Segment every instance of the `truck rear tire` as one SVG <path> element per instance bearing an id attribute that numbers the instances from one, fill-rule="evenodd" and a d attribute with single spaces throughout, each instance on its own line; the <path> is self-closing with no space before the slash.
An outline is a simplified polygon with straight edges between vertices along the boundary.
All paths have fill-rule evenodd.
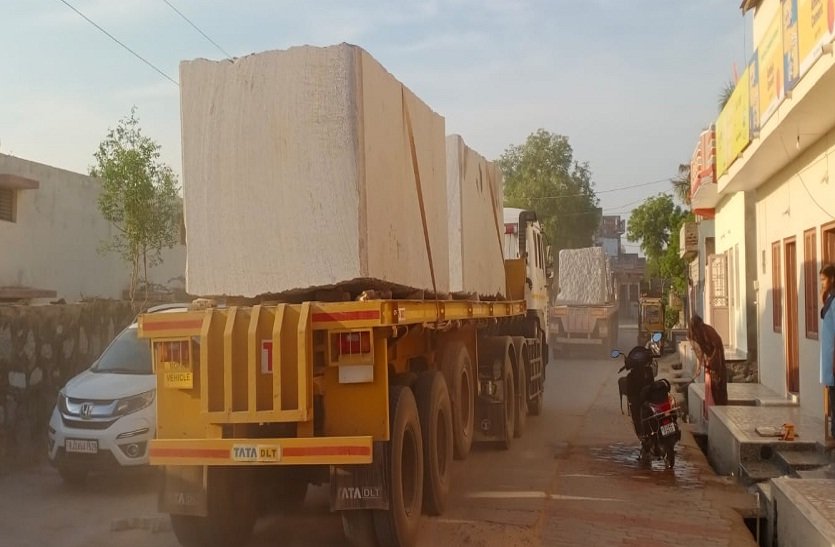
<path id="1" fill-rule="evenodd" d="M 504 398 L 503 405 L 504 431 L 503 436 L 498 445 L 504 450 L 509 450 L 511 447 L 515 429 L 516 414 L 518 406 L 516 399 L 514 376 L 509 357 L 505 354 L 503 369 L 503 394 Z"/>
<path id="2" fill-rule="evenodd" d="M 281 512 L 297 511 L 303 506 L 306 496 L 309 484 L 307 478 L 299 473 L 297 469 L 288 468 L 290 469 L 280 469 L 285 472 L 280 474 L 280 478 L 276 485 L 277 490 L 276 495 L 276 508 Z"/>
<path id="3" fill-rule="evenodd" d="M 423 499 L 423 480 L 424 470 L 422 436 L 417 404 L 410 388 L 406 386 L 391 386 L 389 400 L 390 432 L 390 440 L 387 444 L 388 455 L 387 468 L 390 505 L 389 510 L 373 510 L 373 516 L 377 539 L 381 547 L 409 547 L 415 545 L 419 524 Z"/>
<path id="4" fill-rule="evenodd" d="M 526 423 L 528 412 L 528 389 L 526 369 L 525 363 L 520 359 L 517 363 L 517 374 L 518 384 L 516 397 L 517 407 L 515 414 L 514 427 L 514 437 L 519 438 L 522 436 Z"/>
<path id="5" fill-rule="evenodd" d="M 474 374 L 472 360 L 468 350 L 463 343 L 455 343 L 448 348 L 444 355 L 442 367 L 449 391 L 452 408 L 454 458 L 460 460 L 466 459 L 471 449 L 474 433 L 475 411 Z"/>
<path id="6" fill-rule="evenodd" d="M 207 517 L 171 514 L 172 530 L 183 547 L 234 547 L 246 545 L 249 541 L 257 518 L 256 503 L 251 473 L 244 469 L 209 468 L 207 480 L 207 505 L 208 513 Z"/>
<path id="7" fill-rule="evenodd" d="M 540 416 L 542 411 L 543 401 L 543 392 L 540 391 L 538 395 L 528 401 L 528 411 L 529 415 L 534 416 Z"/>
<path id="8" fill-rule="evenodd" d="M 452 422 L 452 410 L 447 386 L 442 374 L 436 370 L 421 374 L 416 385 L 416 396 L 422 434 L 424 461 L 424 475 L 423 508 L 425 513 L 434 516 L 441 515 L 444 511 L 450 488 L 450 468 L 453 457 Z"/>

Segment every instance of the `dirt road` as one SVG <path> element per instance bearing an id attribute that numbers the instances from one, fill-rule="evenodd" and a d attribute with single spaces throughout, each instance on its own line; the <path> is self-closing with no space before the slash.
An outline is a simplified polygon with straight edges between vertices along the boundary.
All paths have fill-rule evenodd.
<path id="1" fill-rule="evenodd" d="M 728 480 L 714 476 L 689 434 L 680 444 L 676 469 L 668 472 L 660 466 L 642 470 L 637 463 L 637 446 L 627 417 L 620 415 L 617 393 L 617 364 L 609 359 L 571 359 L 549 364 L 543 415 L 529 419 L 524 435 L 507 453 L 488 446 L 478 446 L 466 462 L 455 462 L 453 494 L 444 517 L 423 519 L 419 545 L 432 546 L 647 545 L 755 545 L 735 507 L 749 507 L 753 500 Z M 113 477 L 93 477 L 85 491 L 75 491 L 64 487 L 54 470 L 43 467 L 0 477 L 0 545 L 21 547 L 53 545 L 95 547 L 177 547 L 166 517 L 156 513 L 157 476 L 152 472 Z M 326 487 L 312 488 L 302 512 L 260 519 L 252 546 L 344 546 L 339 516 L 329 513 Z M 622 343 L 625 347 L 634 341 L 634 331 L 624 330 Z"/>

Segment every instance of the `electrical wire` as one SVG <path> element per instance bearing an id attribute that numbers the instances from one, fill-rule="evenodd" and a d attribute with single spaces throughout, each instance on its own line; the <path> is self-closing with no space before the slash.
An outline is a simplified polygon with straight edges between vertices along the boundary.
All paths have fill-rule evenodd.
<path id="1" fill-rule="evenodd" d="M 668 178 L 660 179 L 647 182 L 629 185 L 591 192 L 596 195 L 601 194 L 610 193 L 653 185 L 664 183 L 670 183 L 673 179 L 669 176 Z M 545 196 L 531 197 L 527 199 L 533 200 L 560 199 L 574 197 L 583 197 L 591 194 L 586 193 L 578 193 L 574 194 L 567 194 L 551 196 Z"/>
<path id="2" fill-rule="evenodd" d="M 195 30 L 200 34 L 216 48 L 226 56 L 230 58 L 234 57 L 224 49 L 216 42 L 210 37 L 190 19 L 185 15 L 168 0 L 162 0 L 166 4 L 176 13 L 183 19 Z"/>
<path id="3" fill-rule="evenodd" d="M 178 82 L 145 58 L 121 41 L 91 19 L 66 0 L 57 0 L 64 4 L 108 37 L 163 77 L 175 85 L 179 86 Z"/>
<path id="4" fill-rule="evenodd" d="M 813 203 L 818 207 L 821 212 L 822 212 L 830 218 L 835 218 L 835 216 L 822 206 L 810 191 L 807 186 L 802 175 L 802 170 L 798 170 L 795 174 L 798 178 L 804 190 Z M 781 145 L 783 146 L 787 159 L 791 162 L 791 156 L 784 140 L 781 135 Z"/>

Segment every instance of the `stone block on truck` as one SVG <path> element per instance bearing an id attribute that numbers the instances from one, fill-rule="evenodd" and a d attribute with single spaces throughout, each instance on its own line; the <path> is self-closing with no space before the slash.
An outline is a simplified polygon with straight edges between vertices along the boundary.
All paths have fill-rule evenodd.
<path id="1" fill-rule="evenodd" d="M 559 271 L 555 302 L 550 311 L 550 343 L 556 351 L 566 353 L 573 347 L 600 347 L 607 350 L 617 343 L 618 329 L 618 318 L 609 260 L 601 246 L 577 249 L 564 249 L 559 252 L 558 267 Z"/>
<path id="2" fill-rule="evenodd" d="M 309 484 L 330 483 L 330 509 L 340 512 L 346 539 L 354 545 L 415 546 L 421 514 L 442 514 L 451 485 L 451 461 L 468 457 L 473 441 L 489 441 L 506 451 L 524 431 L 527 418 L 541 413 L 544 390 L 547 328 L 544 249 L 535 212 L 519 211 L 510 227 L 500 225 L 497 179 L 482 179 L 481 193 L 447 199 L 444 172 L 461 173 L 460 185 L 474 175 L 457 165 L 438 170 L 433 157 L 445 150 L 443 133 L 432 130 L 438 119 L 363 50 L 345 45 L 335 48 L 300 48 L 223 62 L 241 70 L 208 77 L 185 66 L 182 71 L 185 206 L 190 252 L 189 283 L 220 298 L 202 298 L 182 312 L 139 317 L 140 336 L 150 339 L 157 385 L 157 435 L 149 447 L 150 462 L 165 469 L 159 509 L 170 514 L 174 533 L 183 546 L 245 546 L 260 512 L 290 509 L 303 503 Z M 271 122 L 257 131 L 281 152 L 278 160 L 266 149 L 250 155 L 235 143 L 234 122 L 216 117 L 222 109 L 226 116 L 262 117 Z M 303 120 L 321 125 L 300 149 L 282 149 Z M 501 268 L 482 280 L 466 256 L 474 239 L 480 268 Z M 508 229 L 523 235 L 512 256 L 500 259 Z M 341 103 L 331 101 L 334 79 L 346 78 L 350 97 Z M 439 234 L 458 226 L 463 236 L 452 246 L 437 244 Z M 334 153 L 333 137 L 355 145 L 353 159 Z M 465 294 L 446 296 L 451 271 Z M 461 268 L 449 270 L 449 256 L 462 254 Z M 449 207 L 463 211 L 459 221 L 447 222 Z M 257 218 L 242 218 L 257 200 Z M 336 176 L 348 164 L 349 181 Z M 362 125 L 342 122 L 362 116 Z M 200 157 L 218 169 L 206 170 Z M 196 84 L 207 86 L 196 97 Z M 329 200 L 349 200 L 334 207 Z"/>

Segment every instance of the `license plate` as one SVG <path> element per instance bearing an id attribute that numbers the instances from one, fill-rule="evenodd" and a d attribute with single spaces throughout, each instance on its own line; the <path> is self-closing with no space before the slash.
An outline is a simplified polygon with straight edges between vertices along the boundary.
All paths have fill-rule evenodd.
<path id="1" fill-rule="evenodd" d="M 661 432 L 662 436 L 668 436 L 674 434 L 676 430 L 676 425 L 674 422 L 670 422 L 661 426 Z"/>
<path id="2" fill-rule="evenodd" d="M 98 444 L 96 440 L 65 439 L 65 448 L 66 452 L 71 453 L 96 454 L 98 451 Z"/>

